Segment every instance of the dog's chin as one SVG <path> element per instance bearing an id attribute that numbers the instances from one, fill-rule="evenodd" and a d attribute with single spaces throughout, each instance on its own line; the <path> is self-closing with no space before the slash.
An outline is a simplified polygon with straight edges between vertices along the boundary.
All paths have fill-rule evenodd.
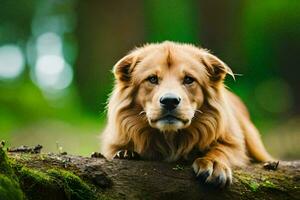
<path id="1" fill-rule="evenodd" d="M 176 132 L 181 129 L 188 127 L 190 124 L 190 120 L 183 120 L 173 117 L 168 116 L 163 118 L 162 118 L 158 120 L 149 120 L 149 123 L 151 127 L 158 129 L 162 132 Z"/>

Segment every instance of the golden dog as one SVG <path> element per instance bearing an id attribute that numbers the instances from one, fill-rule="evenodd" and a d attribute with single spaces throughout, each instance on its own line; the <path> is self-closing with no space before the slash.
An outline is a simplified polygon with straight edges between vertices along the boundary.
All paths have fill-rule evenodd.
<path id="1" fill-rule="evenodd" d="M 193 160 L 193 168 L 197 176 L 205 183 L 220 187 L 230 184 L 232 180 L 232 167 L 246 164 L 251 159 L 264 162 L 272 160 L 271 156 L 265 150 L 257 130 L 250 120 L 246 107 L 237 96 L 227 90 L 223 82 L 226 74 L 234 75 L 226 64 L 206 50 L 187 44 L 181 44 L 167 41 L 159 44 L 150 44 L 134 50 L 117 62 L 113 70 L 116 80 L 114 89 L 110 97 L 108 107 L 108 120 L 106 128 L 102 135 L 102 154 L 109 159 L 116 157 L 132 159 L 138 156 L 143 159 L 152 160 L 162 160 L 170 162 L 180 160 Z"/>

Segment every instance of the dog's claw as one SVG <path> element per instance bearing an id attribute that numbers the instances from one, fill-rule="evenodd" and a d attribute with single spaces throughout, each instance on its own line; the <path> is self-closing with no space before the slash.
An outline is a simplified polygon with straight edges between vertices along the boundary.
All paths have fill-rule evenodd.
<path id="1" fill-rule="evenodd" d="M 199 159 L 196 159 L 193 165 L 193 167 L 197 177 L 197 179 L 209 186 L 216 188 L 223 188 L 227 186 L 232 182 L 232 178 L 231 169 L 226 165 L 222 163 L 216 161 L 212 162 L 212 161 L 201 158 L 197 158 Z"/>
<path id="2" fill-rule="evenodd" d="M 119 150 L 116 154 L 114 158 L 115 159 L 123 159 L 132 160 L 136 160 L 140 159 L 140 158 L 139 154 L 133 151 L 127 150 Z"/>
<path id="3" fill-rule="evenodd" d="M 205 182 L 210 175 L 209 171 L 204 171 L 206 172 L 203 172 L 198 175 L 197 174 L 197 179 L 203 182 Z"/>

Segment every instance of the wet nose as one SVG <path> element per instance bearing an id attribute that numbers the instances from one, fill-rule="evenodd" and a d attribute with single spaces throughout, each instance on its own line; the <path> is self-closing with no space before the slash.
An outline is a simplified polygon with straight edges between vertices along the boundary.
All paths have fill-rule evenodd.
<path id="1" fill-rule="evenodd" d="M 170 93 L 166 93 L 168 94 L 164 94 L 160 99 L 160 103 L 163 108 L 169 111 L 171 111 L 175 109 L 179 104 L 181 100 L 177 95 Z"/>

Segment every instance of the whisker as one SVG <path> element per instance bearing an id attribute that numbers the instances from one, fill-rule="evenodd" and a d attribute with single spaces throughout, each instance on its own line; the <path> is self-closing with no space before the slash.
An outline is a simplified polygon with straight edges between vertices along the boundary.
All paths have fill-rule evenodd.
<path id="1" fill-rule="evenodd" d="M 200 113 L 201 114 L 204 112 L 198 109 L 195 110 L 195 111 Z"/>
<path id="2" fill-rule="evenodd" d="M 139 116 L 139 120 L 140 119 L 147 122 L 146 112 L 145 111 L 141 111 L 139 114 L 138 118 Z"/>
<path id="3" fill-rule="evenodd" d="M 243 76 L 243 74 L 233 73 L 235 76 Z"/>
<path id="4" fill-rule="evenodd" d="M 192 118 L 192 120 L 195 119 L 199 119 L 199 115 L 198 117 L 196 113 L 198 113 L 202 114 L 204 112 L 198 109 L 196 109 L 195 112 L 196 112 Z"/>
<path id="5" fill-rule="evenodd" d="M 146 114 L 146 111 L 141 111 L 139 114 L 139 115 Z"/>

